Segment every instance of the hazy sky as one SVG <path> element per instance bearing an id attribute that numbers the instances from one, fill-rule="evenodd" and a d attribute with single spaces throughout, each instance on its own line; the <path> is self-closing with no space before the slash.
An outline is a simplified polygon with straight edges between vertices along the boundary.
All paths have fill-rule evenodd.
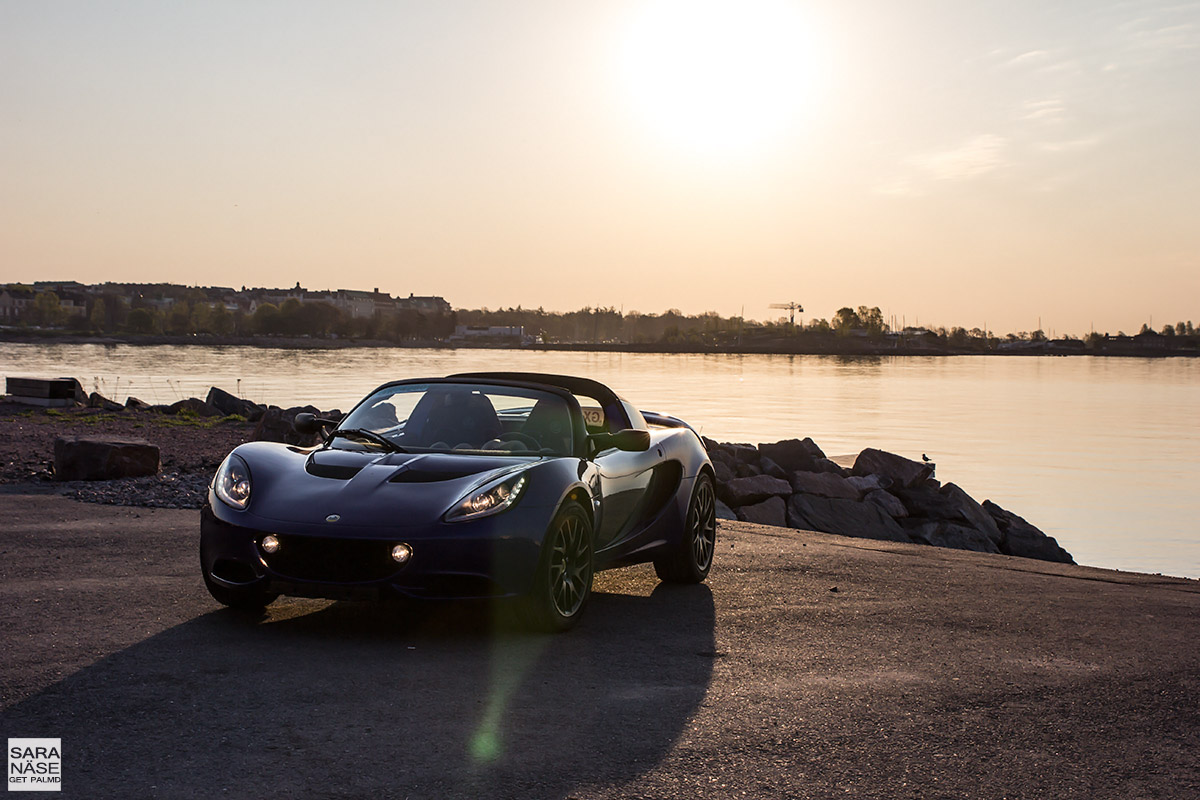
<path id="1" fill-rule="evenodd" d="M 830 317 L 841 305 L 875 305 L 905 321 L 1008 330 L 1100 331 L 1200 318 L 1200 3 L 1016 0 L 647 2 L 552 0 L 397 2 L 57 2 L 0 0 L 0 281 L 60 279 L 368 289 L 444 296 L 456 307 L 611 305 L 644 312 L 713 310 L 765 319 L 773 302 L 799 301 L 811 316 Z"/>

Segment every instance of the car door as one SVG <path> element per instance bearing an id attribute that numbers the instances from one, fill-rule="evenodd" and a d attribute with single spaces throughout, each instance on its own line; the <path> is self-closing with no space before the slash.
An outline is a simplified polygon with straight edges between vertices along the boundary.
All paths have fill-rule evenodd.
<path id="1" fill-rule="evenodd" d="M 630 452 L 609 448 L 597 453 L 594 460 L 599 477 L 601 508 L 600 522 L 596 535 L 596 550 L 602 550 L 615 545 L 628 536 L 635 532 L 636 516 L 651 481 L 654 467 L 659 458 L 654 447 L 645 452 Z"/>

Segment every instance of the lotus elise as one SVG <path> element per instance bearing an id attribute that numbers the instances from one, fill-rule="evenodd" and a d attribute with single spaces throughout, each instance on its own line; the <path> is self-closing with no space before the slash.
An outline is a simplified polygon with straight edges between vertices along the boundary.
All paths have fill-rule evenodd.
<path id="1" fill-rule="evenodd" d="M 320 435 L 321 443 L 311 448 L 266 442 L 249 442 L 234 449 L 217 470 L 202 511 L 200 555 L 204 582 L 216 601 L 239 609 L 260 610 L 280 595 L 345 599 L 515 599 L 533 626 L 555 632 L 573 627 L 586 607 L 595 571 L 651 561 L 661 581 L 698 584 L 709 574 L 715 547 L 715 499 L 712 464 L 696 431 L 673 416 L 641 411 L 600 383 L 584 378 L 528 373 L 474 373 L 387 383 L 373 391 L 338 422 L 300 413 L 294 422 L 298 431 Z"/>

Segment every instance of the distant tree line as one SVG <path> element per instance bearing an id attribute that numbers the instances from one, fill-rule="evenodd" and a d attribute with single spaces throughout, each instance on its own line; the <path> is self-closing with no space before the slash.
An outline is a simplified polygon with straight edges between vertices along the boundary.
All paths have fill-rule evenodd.
<path id="1" fill-rule="evenodd" d="M 406 309 L 370 317 L 355 317 L 326 302 L 305 302 L 291 297 L 278 306 L 270 303 L 259 304 L 252 313 L 239 307 L 231 310 L 223 303 L 210 301 L 201 290 L 195 288 L 163 308 L 148 300 L 136 298 L 131 301 L 113 292 L 89 297 L 84 315 L 65 310 L 55 292 L 37 292 L 22 319 L 23 323 L 42 327 L 63 328 L 75 333 L 189 336 L 194 335 L 231 336 L 302 336 L 377 339 L 392 341 L 444 339 L 454 331 L 454 314 L 435 314 Z"/>
<path id="2" fill-rule="evenodd" d="M 177 290 L 169 305 L 140 297 L 130 300 L 115 291 L 89 295 L 84 313 L 64 307 L 53 291 L 36 292 L 21 317 L 21 324 L 95 334 L 329 337 L 384 340 L 397 342 L 442 340 L 453 334 L 456 325 L 517 327 L 546 343 L 625 343 L 676 346 L 803 344 L 816 344 L 850 338 L 877 343 L 885 340 L 920 343 L 931 347 L 983 351 L 1005 346 L 1037 346 L 1050 342 L 1043 330 L 1000 335 L 979 328 L 945 327 L 891 329 L 878 306 L 840 307 L 831 320 L 818 318 L 796 325 L 783 318 L 764 322 L 712 312 L 686 314 L 673 308 L 659 314 L 591 306 L 568 312 L 553 312 L 540 308 L 460 309 L 446 315 L 405 309 L 358 318 L 326 302 L 304 302 L 292 297 L 279 304 L 259 303 L 253 312 L 214 301 L 200 288 L 170 287 Z M 1157 331 L 1143 323 L 1139 335 L 1188 341 L 1194 347 L 1200 335 L 1190 320 L 1164 325 Z M 1107 334 L 1092 333 L 1080 340 L 1068 335 L 1056 341 L 1097 349 L 1112 339 Z M 1115 337 L 1126 338 L 1122 330 Z"/>

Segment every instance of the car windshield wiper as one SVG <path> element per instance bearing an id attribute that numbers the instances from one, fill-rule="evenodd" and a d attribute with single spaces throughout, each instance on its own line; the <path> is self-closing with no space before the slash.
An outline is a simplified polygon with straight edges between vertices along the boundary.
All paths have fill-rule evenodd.
<path id="1" fill-rule="evenodd" d="M 347 428 L 343 429 L 339 428 L 332 431 L 328 436 L 327 443 L 338 437 L 360 438 L 383 446 L 392 452 L 402 453 L 407 451 L 387 438 L 373 431 L 359 428 Z"/>

